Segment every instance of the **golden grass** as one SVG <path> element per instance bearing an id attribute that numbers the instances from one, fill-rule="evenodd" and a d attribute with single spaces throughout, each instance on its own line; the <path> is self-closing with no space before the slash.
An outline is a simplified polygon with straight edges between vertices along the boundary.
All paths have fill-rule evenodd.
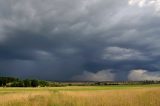
<path id="1" fill-rule="evenodd" d="M 16 105 L 23 106 L 30 106 L 30 104 L 33 106 L 39 106 L 35 104 L 38 104 L 42 101 L 39 101 L 42 97 L 47 97 L 51 94 L 50 93 L 45 91 L 43 92 L 22 92 L 14 93 L 16 92 L 12 93 L 8 93 L 0 95 L 0 106 L 18 106 Z M 37 98 L 38 101 L 36 101 Z M 33 103 L 30 102 L 34 101 L 33 102 Z"/>
<path id="2" fill-rule="evenodd" d="M 160 106 L 160 88 L 158 87 L 152 88 L 138 88 L 134 89 L 116 90 L 112 90 L 84 91 L 61 91 L 53 92 L 52 90 L 36 91 L 15 92 L 13 94 L 12 92 L 8 93 L 0 94 L 0 106 Z"/>

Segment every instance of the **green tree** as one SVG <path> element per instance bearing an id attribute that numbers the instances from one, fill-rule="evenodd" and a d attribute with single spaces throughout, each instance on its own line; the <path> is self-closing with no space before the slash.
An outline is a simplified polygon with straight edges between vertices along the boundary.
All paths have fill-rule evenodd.
<path id="1" fill-rule="evenodd" d="M 7 82 L 7 80 L 6 79 L 2 79 L 2 86 L 6 86 Z"/>
<path id="2" fill-rule="evenodd" d="M 23 81 L 14 81 L 13 83 L 12 81 L 11 87 L 24 87 L 24 85 Z"/>
<path id="3" fill-rule="evenodd" d="M 34 87 L 38 87 L 39 85 L 38 80 L 31 80 L 31 86 Z"/>
<path id="4" fill-rule="evenodd" d="M 2 82 L 3 83 L 1 79 L 0 81 L 0 86 L 2 86 Z"/>
<path id="5" fill-rule="evenodd" d="M 41 87 L 45 87 L 49 85 L 47 81 L 40 80 L 39 83 L 39 84 Z"/>
<path id="6" fill-rule="evenodd" d="M 24 87 L 31 87 L 31 80 L 27 79 L 23 81 L 24 83 Z"/>

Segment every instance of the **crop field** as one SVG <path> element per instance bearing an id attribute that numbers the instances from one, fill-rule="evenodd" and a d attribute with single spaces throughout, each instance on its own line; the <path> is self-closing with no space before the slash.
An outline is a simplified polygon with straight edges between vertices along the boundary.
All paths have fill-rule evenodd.
<path id="1" fill-rule="evenodd" d="M 42 88 L 0 88 L 0 106 L 160 106 L 160 85 L 145 85 L 141 86 L 136 85 L 128 86 L 122 85 L 124 86 L 78 86 L 62 87 L 58 87 L 48 88 L 50 87 Z"/>

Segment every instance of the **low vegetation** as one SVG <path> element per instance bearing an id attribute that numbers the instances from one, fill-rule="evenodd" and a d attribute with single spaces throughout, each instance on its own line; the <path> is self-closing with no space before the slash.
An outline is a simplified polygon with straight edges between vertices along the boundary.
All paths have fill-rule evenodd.
<path id="1" fill-rule="evenodd" d="M 160 81 L 136 81 L 114 82 L 107 82 L 109 81 L 103 82 L 55 82 L 39 80 L 31 79 L 26 79 L 22 80 L 17 78 L 7 77 L 0 77 L 0 106 L 160 106 Z"/>
<path id="2" fill-rule="evenodd" d="M 76 86 L 64 87 L 60 87 L 32 88 L 0 88 L 0 106 L 160 106 L 160 99 L 159 101 L 160 95 L 160 85 L 154 85 L 132 86 L 128 86 L 123 86 Z"/>

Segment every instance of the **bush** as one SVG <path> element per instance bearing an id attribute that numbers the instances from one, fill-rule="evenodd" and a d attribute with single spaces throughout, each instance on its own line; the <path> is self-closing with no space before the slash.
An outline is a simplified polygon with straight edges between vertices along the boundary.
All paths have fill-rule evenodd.
<path id="1" fill-rule="evenodd" d="M 40 80 L 39 82 L 39 86 L 44 87 L 48 86 L 49 85 L 47 81 L 44 81 Z"/>
<path id="2" fill-rule="evenodd" d="M 31 80 L 27 79 L 23 81 L 24 83 L 24 87 L 31 87 Z"/>
<path id="3" fill-rule="evenodd" d="M 24 87 L 24 85 L 23 81 L 16 81 L 12 83 L 11 82 L 11 87 Z"/>
<path id="4" fill-rule="evenodd" d="M 38 80 L 31 80 L 31 86 L 34 87 L 38 87 L 39 83 L 38 84 Z"/>

